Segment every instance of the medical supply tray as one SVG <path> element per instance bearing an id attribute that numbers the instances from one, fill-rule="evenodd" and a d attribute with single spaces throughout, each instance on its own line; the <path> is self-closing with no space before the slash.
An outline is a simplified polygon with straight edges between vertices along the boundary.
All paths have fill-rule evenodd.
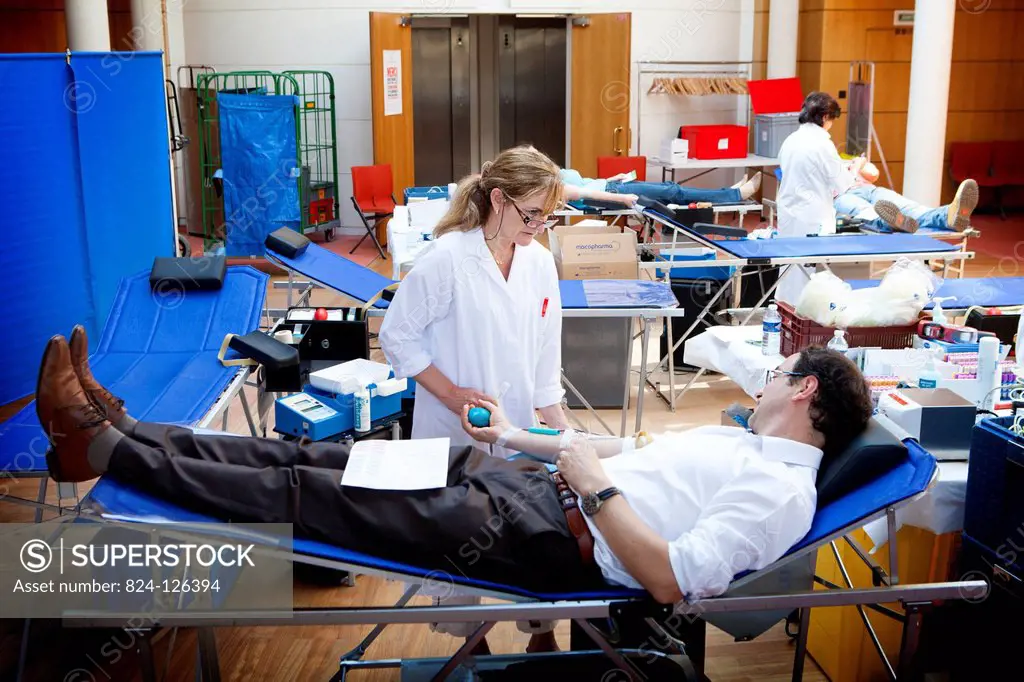
<path id="1" fill-rule="evenodd" d="M 814 321 L 797 314 L 791 305 L 782 301 L 777 302 L 782 321 L 781 346 L 781 355 L 787 356 L 811 346 L 825 346 L 834 336 L 834 329 L 820 325 Z M 845 330 L 847 341 L 850 347 L 871 347 L 887 349 L 901 349 L 911 346 L 916 333 L 917 321 L 909 325 L 881 327 L 853 327 Z"/>
<path id="2" fill-rule="evenodd" d="M 969 460 L 964 523 L 964 532 L 994 552 L 1006 563 L 1019 571 L 1024 571 L 1024 552 L 1013 551 L 1024 546 L 1024 438 L 1010 431 L 1014 417 L 1001 417 L 984 420 L 974 427 Z"/>

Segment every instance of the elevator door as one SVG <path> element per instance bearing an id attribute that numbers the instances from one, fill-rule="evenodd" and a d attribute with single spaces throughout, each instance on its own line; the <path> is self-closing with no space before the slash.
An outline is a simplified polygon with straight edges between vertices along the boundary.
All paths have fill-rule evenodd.
<path id="1" fill-rule="evenodd" d="M 499 19 L 498 60 L 499 82 L 499 141 L 502 149 L 521 144 L 531 144 L 548 155 L 560 166 L 564 166 L 566 139 L 566 45 L 567 29 L 565 20 L 557 18 L 523 18 L 506 16 Z"/>
<path id="2" fill-rule="evenodd" d="M 470 173 L 470 35 L 468 18 L 414 18 L 412 28 L 414 133 L 415 157 L 415 183 L 420 186 L 444 186 Z"/>

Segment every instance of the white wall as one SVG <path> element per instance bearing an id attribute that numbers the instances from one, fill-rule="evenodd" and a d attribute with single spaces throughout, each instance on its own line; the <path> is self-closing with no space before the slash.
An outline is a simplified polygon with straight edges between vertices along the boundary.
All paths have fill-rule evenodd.
<path id="1" fill-rule="evenodd" d="M 277 71 L 304 68 L 330 71 L 335 78 L 340 193 L 343 225 L 356 227 L 360 223 L 346 198 L 352 194 L 349 167 L 373 162 L 370 92 L 369 45 L 369 14 L 370 10 L 421 13 L 468 12 L 495 13 L 508 11 L 566 13 L 585 11 L 624 11 L 622 0 L 422 0 L 418 2 L 396 0 L 176 0 L 181 7 L 186 64 L 212 66 L 219 71 L 266 69 Z M 636 91 L 635 63 L 639 60 L 680 61 L 750 61 L 752 48 L 754 0 L 635 0 L 627 6 L 632 15 L 632 73 L 628 77 L 634 90 L 631 114 L 634 146 L 640 129 L 644 153 L 655 154 L 661 139 L 682 123 L 736 122 L 736 98 L 654 97 Z M 713 185 L 732 180 L 724 174 L 702 178 Z M 638 98 L 643 97 L 643 120 L 637 120 Z M 169 25 L 172 41 L 177 39 Z"/>

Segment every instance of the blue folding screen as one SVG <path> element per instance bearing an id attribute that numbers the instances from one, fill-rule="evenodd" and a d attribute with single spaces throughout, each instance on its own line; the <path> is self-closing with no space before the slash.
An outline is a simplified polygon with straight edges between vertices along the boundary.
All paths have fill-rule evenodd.
<path id="1" fill-rule="evenodd" d="M 165 93 L 160 53 L 126 53 L 74 53 L 68 61 L 64 54 L 0 55 L 0 225 L 5 239 L 0 249 L 0 270 L 4 291 L 0 311 L 6 329 L 0 336 L 0 357 L 5 358 L 0 375 L 0 405 L 34 392 L 39 360 L 47 339 L 56 333 L 69 334 L 73 324 L 83 323 L 93 338 L 98 338 L 120 278 L 151 266 L 154 257 L 174 254 L 174 235 Z"/>

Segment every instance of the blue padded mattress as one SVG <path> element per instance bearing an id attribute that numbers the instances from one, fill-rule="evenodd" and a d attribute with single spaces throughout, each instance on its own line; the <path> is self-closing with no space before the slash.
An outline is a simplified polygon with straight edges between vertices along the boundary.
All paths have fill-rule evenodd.
<path id="1" fill-rule="evenodd" d="M 141 420 L 191 425 L 204 416 L 238 372 L 239 367 L 224 367 L 216 358 L 226 333 L 245 334 L 258 328 L 266 291 L 267 275 L 247 266 L 228 268 L 222 290 L 213 291 L 184 292 L 172 286 L 151 290 L 148 270 L 122 279 L 100 340 L 91 342 L 90 363 L 98 380 L 124 401 L 131 415 Z M 15 475 L 46 471 L 47 438 L 40 427 L 33 402 L 0 426 L 0 470 Z"/>
<path id="2" fill-rule="evenodd" d="M 898 502 L 925 491 L 937 467 L 935 459 L 914 441 L 906 440 L 907 456 L 901 464 L 872 482 L 818 509 L 810 531 L 789 553 L 823 542 L 839 531 Z M 109 477 L 103 477 L 90 492 L 84 502 L 122 521 L 208 523 L 219 521 L 138 491 Z M 380 558 L 315 541 L 295 537 L 292 550 L 299 555 L 308 555 L 363 567 L 420 577 L 436 577 L 438 569 L 431 567 L 419 567 Z M 450 576 L 455 583 L 545 601 L 602 598 L 624 598 L 640 596 L 645 592 L 609 585 L 608 591 L 569 593 L 537 593 L 512 585 L 504 585 L 457 576 Z"/>

